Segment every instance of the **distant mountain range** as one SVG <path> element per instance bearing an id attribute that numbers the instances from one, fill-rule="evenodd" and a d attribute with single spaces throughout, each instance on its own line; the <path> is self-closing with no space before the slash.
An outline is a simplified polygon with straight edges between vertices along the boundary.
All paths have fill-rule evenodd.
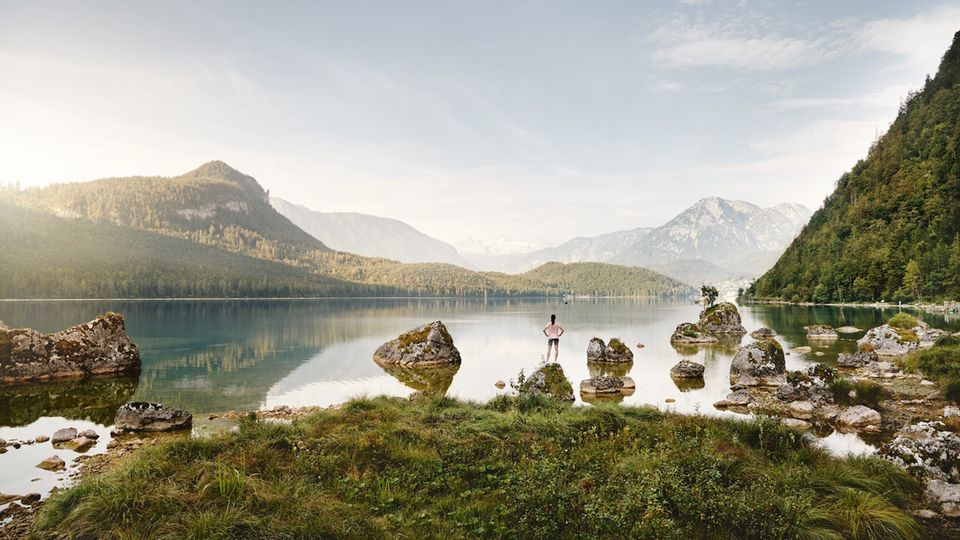
<path id="1" fill-rule="evenodd" d="M 269 202 L 269 193 L 253 178 L 216 160 L 180 176 L 115 178 L 26 189 L 0 188 L 0 297 L 19 298 L 273 296 L 334 296 L 388 295 L 407 296 L 528 296 L 575 294 L 602 296 L 686 296 L 693 292 L 689 286 L 650 270 L 607 264 L 551 264 L 517 275 L 474 271 L 446 263 L 404 263 L 381 257 L 370 257 L 334 250 L 278 212 Z M 356 231 L 380 231 L 384 238 L 401 238 L 409 245 L 443 246 L 399 222 L 363 216 L 352 225 Z M 307 212 L 303 219 L 318 217 Z"/>
<path id="2" fill-rule="evenodd" d="M 807 222 L 811 213 L 806 207 L 796 204 L 781 204 L 767 209 L 742 201 L 731 201 L 715 197 L 701 200 L 660 227 L 631 229 L 590 237 L 577 238 L 557 246 L 527 253 L 499 255 L 463 254 L 477 268 L 511 273 L 524 271 L 547 261 L 574 262 L 598 261 L 649 268 L 691 284 L 757 277 L 774 264 L 782 252 Z"/>
<path id="3" fill-rule="evenodd" d="M 269 200 L 277 211 L 299 227 L 334 250 L 374 257 L 382 257 L 406 263 L 446 263 L 468 268 L 472 266 L 453 246 L 427 235 L 399 220 L 358 213 L 330 212 L 321 212 L 274 197 Z"/>

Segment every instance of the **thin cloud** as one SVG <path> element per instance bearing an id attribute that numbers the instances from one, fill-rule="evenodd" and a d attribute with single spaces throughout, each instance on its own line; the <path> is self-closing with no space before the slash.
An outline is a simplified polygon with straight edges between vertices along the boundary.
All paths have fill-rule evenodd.
<path id="1" fill-rule="evenodd" d="M 865 50 L 892 53 L 903 57 L 903 64 L 899 67 L 930 72 L 936 69 L 940 58 L 951 42 L 953 36 L 960 26 L 960 7 L 943 7 L 905 19 L 880 19 L 867 22 L 857 36 L 860 47 Z"/>

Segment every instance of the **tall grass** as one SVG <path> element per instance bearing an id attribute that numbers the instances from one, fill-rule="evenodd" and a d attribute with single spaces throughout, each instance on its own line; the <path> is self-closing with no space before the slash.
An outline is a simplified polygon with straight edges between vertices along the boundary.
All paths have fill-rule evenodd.
<path id="1" fill-rule="evenodd" d="M 147 538 L 572 538 L 593 537 L 676 538 L 917 538 L 919 529 L 908 511 L 921 500 L 919 486 L 909 475 L 887 463 L 871 458 L 837 459 L 812 446 L 803 436 L 768 419 L 740 422 L 665 414 L 652 409 L 604 405 L 572 408 L 541 395 L 497 398 L 484 405 L 426 398 L 411 402 L 387 398 L 355 400 L 339 410 L 319 412 L 288 426 L 245 421 L 238 432 L 209 439 L 171 442 L 141 451 L 114 470 L 50 498 L 35 527 L 38 538 L 142 537 Z"/>

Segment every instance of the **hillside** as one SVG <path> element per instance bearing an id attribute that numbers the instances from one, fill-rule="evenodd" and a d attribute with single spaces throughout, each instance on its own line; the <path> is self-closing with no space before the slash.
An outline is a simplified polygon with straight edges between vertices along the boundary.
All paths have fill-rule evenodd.
<path id="1" fill-rule="evenodd" d="M 450 264 L 426 263 L 408 264 L 332 250 L 278 213 L 268 202 L 268 193 L 256 181 L 221 162 L 211 162 L 190 173 L 173 178 L 139 177 L 57 185 L 20 191 L 5 189 L 3 197 L 31 210 L 36 229 L 26 223 L 5 230 L 5 243 L 12 247 L 0 255 L 6 271 L 19 277 L 6 285 L 2 297 L 157 296 L 288 296 L 292 295 L 521 296 L 573 294 L 670 296 L 691 294 L 691 288 L 658 274 L 610 265 L 596 277 L 582 271 L 563 282 L 527 275 L 510 276 L 497 273 L 481 273 Z M 269 276 L 273 273 L 296 272 L 276 282 L 299 293 L 277 293 Z M 191 290 L 190 283 L 202 278 L 234 283 L 220 288 L 201 283 Z M 44 268 L 49 256 L 61 262 L 61 269 Z M 67 242 L 76 227 L 76 242 Z M 24 249 L 32 244 L 43 249 Z M 249 275 L 246 264 L 256 269 Z"/>
<path id="2" fill-rule="evenodd" d="M 372 257 L 382 257 L 402 262 L 426 262 L 447 263 L 465 267 L 471 266 L 451 245 L 429 236 L 399 220 L 358 213 L 342 212 L 321 212 L 274 197 L 269 200 L 277 211 L 297 226 L 332 249 Z"/>
<path id="3" fill-rule="evenodd" d="M 97 224 L 86 220 L 61 218 L 0 202 L 0 298 L 209 297 L 277 297 L 388 294 L 376 287 L 348 283 L 314 274 L 306 270 L 225 251 L 188 240 L 106 223 Z"/>
<path id="4" fill-rule="evenodd" d="M 960 121 L 960 33 L 956 33 L 952 45 L 943 58 L 936 77 L 927 80 L 922 90 L 909 95 L 887 133 L 870 149 L 868 155 L 838 180 L 836 188 L 772 269 L 759 279 L 748 293 L 755 297 L 802 301 L 856 301 L 960 298 Z"/>

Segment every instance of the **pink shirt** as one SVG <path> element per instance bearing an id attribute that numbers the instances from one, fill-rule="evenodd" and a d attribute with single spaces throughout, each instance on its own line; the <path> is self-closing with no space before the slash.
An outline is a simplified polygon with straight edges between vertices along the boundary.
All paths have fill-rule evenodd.
<path id="1" fill-rule="evenodd" d="M 545 332 L 548 338 L 553 339 L 558 339 L 563 329 L 559 324 L 547 324 L 544 329 Z"/>

